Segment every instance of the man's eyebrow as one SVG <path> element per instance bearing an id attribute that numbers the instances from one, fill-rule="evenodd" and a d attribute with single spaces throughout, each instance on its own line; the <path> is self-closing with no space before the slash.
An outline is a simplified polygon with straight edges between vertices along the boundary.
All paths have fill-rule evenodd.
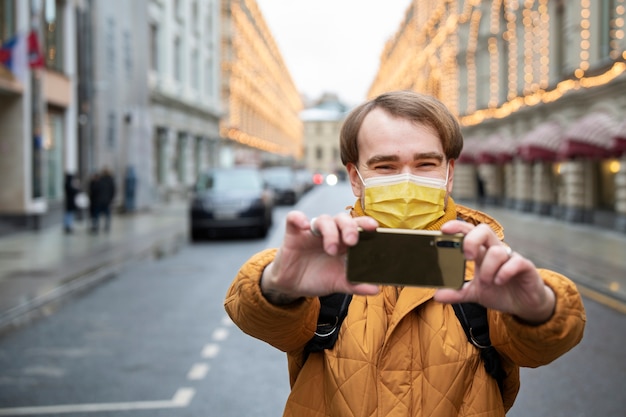
<path id="1" fill-rule="evenodd" d="M 366 161 L 366 165 L 369 166 L 369 165 L 378 163 L 383 162 L 395 162 L 399 161 L 399 157 L 395 155 L 375 155 Z"/>
<path id="2" fill-rule="evenodd" d="M 413 160 L 435 159 L 441 162 L 444 160 L 444 156 L 440 153 L 436 152 L 429 152 L 425 153 L 417 153 L 413 155 Z"/>

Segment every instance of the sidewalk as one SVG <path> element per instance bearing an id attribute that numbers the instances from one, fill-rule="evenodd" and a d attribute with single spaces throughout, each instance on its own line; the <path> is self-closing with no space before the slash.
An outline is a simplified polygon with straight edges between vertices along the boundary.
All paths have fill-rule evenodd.
<path id="1" fill-rule="evenodd" d="M 575 224 L 540 215 L 519 212 L 491 206 L 486 206 L 483 210 L 498 220 L 503 226 L 507 243 L 515 250 L 533 261 L 537 267 L 552 269 L 565 275 L 577 283 L 582 293 L 626 313 L 626 234 L 585 224 Z"/>
<path id="2" fill-rule="evenodd" d="M 88 221 L 77 222 L 74 234 L 66 235 L 61 224 L 36 231 L 29 231 L 0 237 L 0 334 L 37 316 L 49 314 L 71 295 L 75 295 L 92 287 L 99 282 L 112 277 L 127 263 L 143 257 L 159 257 L 175 251 L 187 241 L 187 223 L 186 202 L 165 204 L 148 212 L 112 216 L 111 231 L 92 234 L 88 232 Z"/>

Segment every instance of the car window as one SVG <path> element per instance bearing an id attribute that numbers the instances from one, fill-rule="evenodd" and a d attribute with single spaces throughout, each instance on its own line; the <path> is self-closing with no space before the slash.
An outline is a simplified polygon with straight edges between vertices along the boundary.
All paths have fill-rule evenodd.
<path id="1" fill-rule="evenodd" d="M 294 180 L 294 173 L 290 170 L 277 169 L 275 170 L 266 170 L 264 173 L 264 177 L 268 182 L 272 184 L 283 185 L 287 185 L 291 184 Z"/>
<path id="2" fill-rule="evenodd" d="M 198 191 L 205 190 L 213 190 L 217 191 L 230 190 L 258 190 L 262 188 L 262 183 L 261 179 L 257 173 L 253 171 L 245 171 L 233 170 L 231 171 L 218 171 L 202 176 L 199 180 L 197 187 Z"/>

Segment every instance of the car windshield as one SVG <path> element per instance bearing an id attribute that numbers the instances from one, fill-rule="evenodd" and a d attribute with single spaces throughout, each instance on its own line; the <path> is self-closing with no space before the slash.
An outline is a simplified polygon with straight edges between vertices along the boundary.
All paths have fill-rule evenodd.
<path id="1" fill-rule="evenodd" d="M 294 179 L 294 175 L 292 171 L 288 170 L 278 169 L 273 170 L 268 170 L 264 171 L 264 177 L 269 183 L 277 185 L 283 185 L 283 186 L 292 184 Z"/>
<path id="2" fill-rule="evenodd" d="M 262 188 L 262 182 L 259 176 L 254 171 L 244 170 L 233 170 L 231 171 L 218 171 L 204 175 L 199 180 L 197 186 L 197 191 L 208 190 L 220 191 L 227 190 L 258 190 Z"/>

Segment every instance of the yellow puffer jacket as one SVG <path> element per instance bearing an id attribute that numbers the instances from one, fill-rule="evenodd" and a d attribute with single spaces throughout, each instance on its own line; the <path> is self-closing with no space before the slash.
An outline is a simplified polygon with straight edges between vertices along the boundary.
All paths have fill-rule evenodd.
<path id="1" fill-rule="evenodd" d="M 552 271 L 540 270 L 540 274 L 556 295 L 557 303 L 554 315 L 548 322 L 538 326 L 529 326 L 506 314 L 490 310 L 488 314 L 491 340 L 503 359 L 507 377 L 502 396 L 494 379 L 486 373 L 477 349 L 469 343 L 452 307 L 432 300 L 434 289 L 384 286 L 377 296 L 354 296 L 336 344 L 332 350 L 311 354 L 303 365 L 303 347 L 313 337 L 319 312 L 319 299 L 308 298 L 287 307 L 273 306 L 260 293 L 259 281 L 263 270 L 274 258 L 276 250 L 270 249 L 255 255 L 242 267 L 227 294 L 225 307 L 232 320 L 245 332 L 287 353 L 291 388 L 291 392 L 284 411 L 286 417 L 357 417 L 427 416 L 431 417 L 472 416 L 503 416 L 512 405 L 519 389 L 519 366 L 536 367 L 549 363 L 572 348 L 581 340 L 586 319 L 581 299 L 573 283 L 566 278 Z M 450 217 L 458 216 L 473 223 L 488 223 L 502 239 L 502 227 L 485 214 L 458 206 L 452 202 Z M 468 262 L 466 276 L 473 277 L 473 263 Z"/>

